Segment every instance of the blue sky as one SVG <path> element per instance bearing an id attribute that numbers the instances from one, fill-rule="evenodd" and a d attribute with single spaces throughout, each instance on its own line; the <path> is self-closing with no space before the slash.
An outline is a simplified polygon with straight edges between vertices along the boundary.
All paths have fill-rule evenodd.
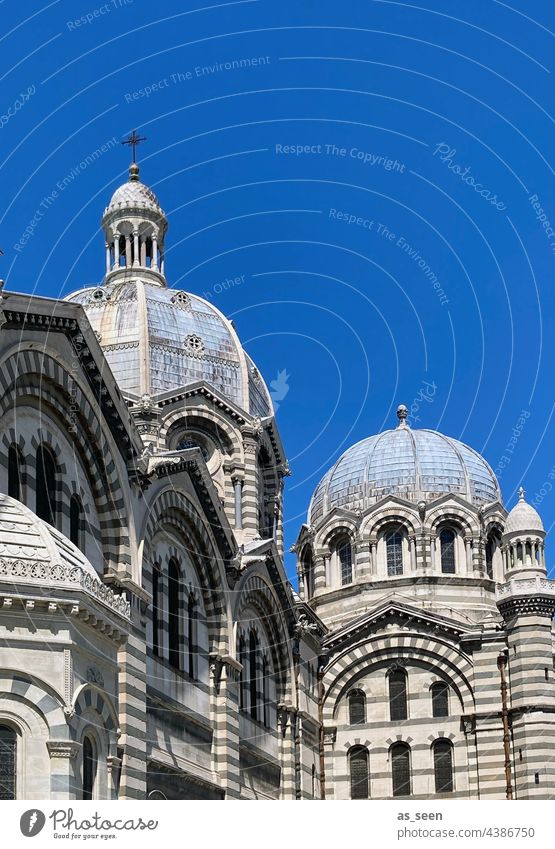
<path id="1" fill-rule="evenodd" d="M 235 322 L 239 335 L 279 399 L 278 421 L 293 472 L 286 489 L 286 543 L 293 543 L 318 480 L 340 453 L 356 441 L 394 424 L 399 402 L 413 408 L 412 426 L 438 429 L 479 449 L 497 472 L 507 505 L 512 506 L 521 482 L 550 530 L 555 520 L 555 396 L 553 392 L 555 212 L 553 189 L 552 53 L 555 15 L 549 3 L 488 0 L 465 2 L 350 2 L 267 0 L 227 3 L 127 0 L 19 3 L 1 0 L 0 147 L 1 273 L 10 289 L 59 297 L 103 277 L 104 250 L 98 222 L 110 194 L 125 177 L 129 155 L 118 141 L 136 127 L 149 139 L 139 150 L 142 179 L 154 188 L 170 218 L 166 272 L 171 285 L 209 296 Z M 104 144 L 107 149 L 86 168 L 79 164 Z M 22 246 L 20 239 L 34 217 L 33 234 Z M 223 282 L 245 275 L 238 286 Z"/>

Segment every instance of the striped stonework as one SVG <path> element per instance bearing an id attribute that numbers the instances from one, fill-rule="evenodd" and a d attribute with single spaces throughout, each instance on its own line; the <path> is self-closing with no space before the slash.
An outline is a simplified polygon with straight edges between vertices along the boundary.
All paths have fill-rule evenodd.
<path id="1" fill-rule="evenodd" d="M 83 466 L 91 471 L 90 480 L 100 521 L 99 531 L 102 539 L 103 554 L 107 570 L 117 573 L 129 573 L 130 565 L 129 541 L 124 530 L 128 520 L 127 509 L 120 482 L 120 472 L 118 468 L 113 447 L 78 376 L 64 368 L 62 363 L 53 357 L 35 350 L 20 349 L 2 361 L 0 371 L 0 417 L 18 404 L 18 397 L 34 397 L 42 410 L 42 419 L 47 419 L 49 409 L 62 421 L 67 420 L 68 406 L 78 409 L 79 440 L 71 439 L 80 453 Z M 37 428 L 37 436 L 32 447 L 34 452 L 42 440 L 48 444 L 50 439 L 47 426 Z M 65 458 L 58 457 L 58 464 L 63 466 Z M 34 489 L 34 477 L 30 476 L 30 484 Z"/>

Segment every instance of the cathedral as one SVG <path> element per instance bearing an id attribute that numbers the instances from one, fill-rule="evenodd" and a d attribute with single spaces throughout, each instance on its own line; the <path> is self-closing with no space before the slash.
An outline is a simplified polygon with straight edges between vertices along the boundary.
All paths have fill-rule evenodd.
<path id="1" fill-rule="evenodd" d="M 265 380 L 241 344 L 234 326 L 210 301 L 168 285 L 165 252 L 168 221 L 156 196 L 141 180 L 134 156 L 127 181 L 115 191 L 102 217 L 105 252 L 103 281 L 60 300 L 0 290 L 0 798 L 37 800 L 186 799 L 555 799 L 555 688 L 553 623 L 555 583 L 547 579 L 543 521 L 521 491 L 517 504 L 507 513 L 496 477 L 484 458 L 460 441 L 432 430 L 411 428 L 402 404 L 390 430 L 362 439 L 339 457 L 317 486 L 295 544 L 299 586 L 293 587 L 284 571 L 283 502 L 288 465 Z"/>

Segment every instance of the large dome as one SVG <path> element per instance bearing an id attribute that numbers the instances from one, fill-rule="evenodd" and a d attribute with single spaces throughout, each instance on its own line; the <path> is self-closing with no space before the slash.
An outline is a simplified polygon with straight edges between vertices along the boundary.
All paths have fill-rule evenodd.
<path id="1" fill-rule="evenodd" d="M 156 396 L 203 380 L 236 405 L 256 416 L 264 417 L 272 414 L 272 404 L 268 391 L 255 366 L 243 349 L 232 325 L 211 303 L 197 296 L 143 279 L 137 275 L 136 279 L 123 280 L 81 290 L 69 296 L 67 300 L 82 304 L 120 389 L 128 397 Z"/>
<path id="2" fill-rule="evenodd" d="M 322 479 L 314 493 L 309 510 L 309 523 L 313 524 L 334 508 L 339 507 L 349 510 L 363 510 L 386 495 L 396 495 L 413 502 L 430 501 L 445 494 L 457 494 L 474 504 L 479 505 L 502 500 L 499 486 L 493 471 L 480 454 L 459 441 L 432 430 L 423 429 L 413 430 L 405 424 L 402 411 L 400 407 L 400 426 L 365 439 L 348 449 Z"/>

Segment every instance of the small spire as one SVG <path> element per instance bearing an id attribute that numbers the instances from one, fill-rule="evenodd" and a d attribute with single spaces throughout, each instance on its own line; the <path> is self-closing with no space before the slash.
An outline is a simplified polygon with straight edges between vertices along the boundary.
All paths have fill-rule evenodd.
<path id="1" fill-rule="evenodd" d="M 405 405 L 401 404 L 397 409 L 397 416 L 399 420 L 398 427 L 408 427 L 406 420 L 408 416 L 408 410 Z"/>
<path id="2" fill-rule="evenodd" d="M 521 485 L 519 489 L 518 491 L 519 495 L 519 502 L 524 502 L 525 500 L 525 489 Z"/>

